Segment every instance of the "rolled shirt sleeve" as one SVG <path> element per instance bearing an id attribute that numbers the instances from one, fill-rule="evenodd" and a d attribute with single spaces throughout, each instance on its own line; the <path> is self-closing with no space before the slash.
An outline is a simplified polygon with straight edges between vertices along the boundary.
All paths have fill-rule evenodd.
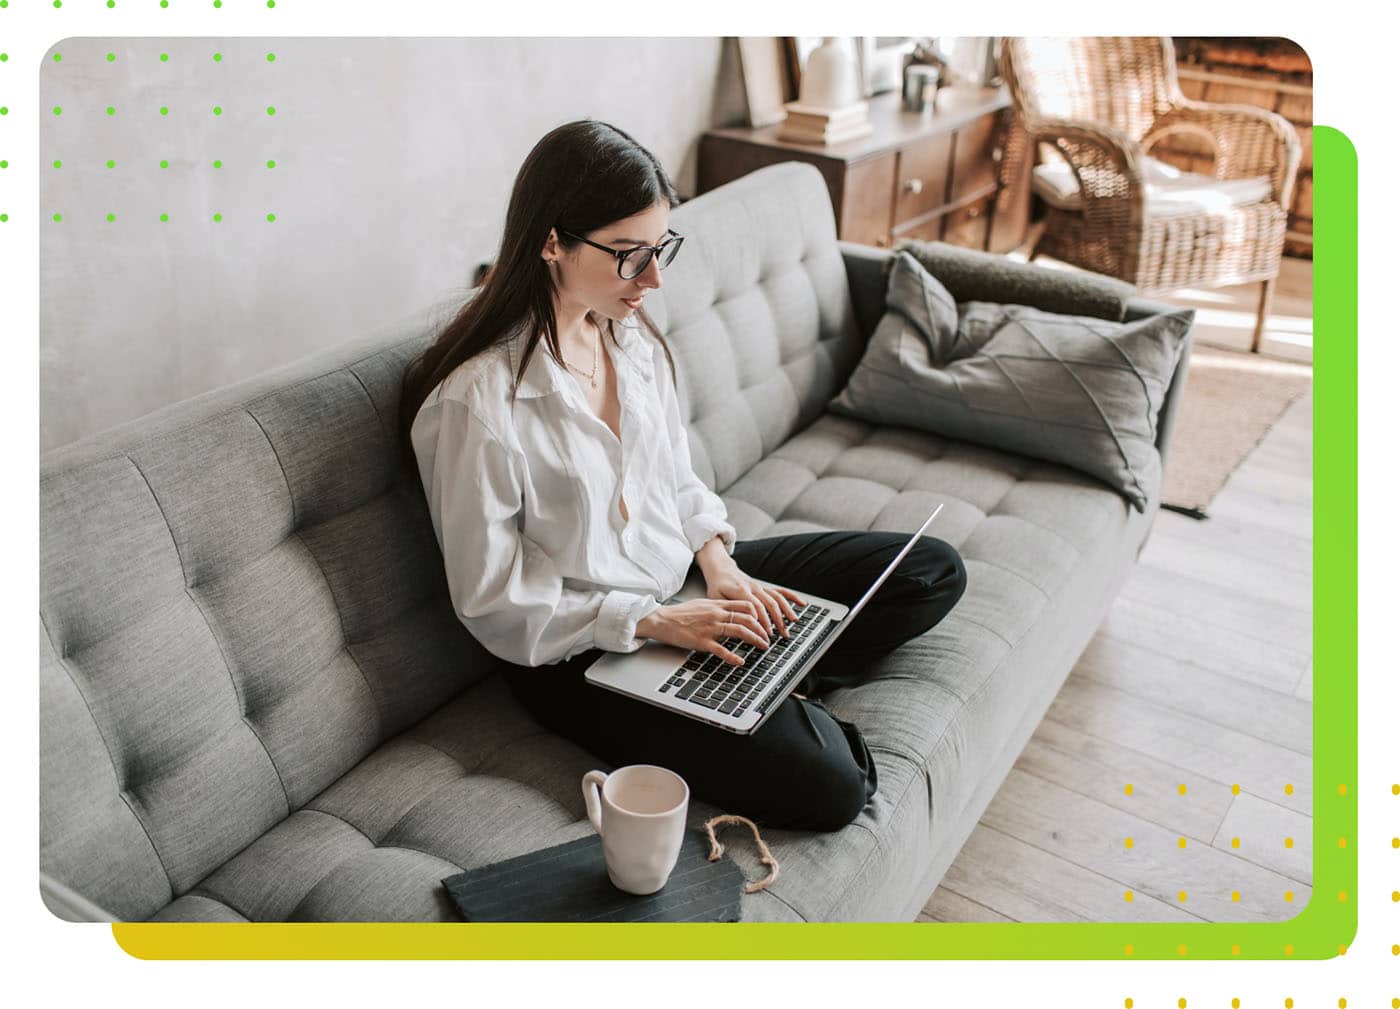
<path id="1" fill-rule="evenodd" d="M 683 534 L 693 552 L 698 552 L 715 534 L 720 536 L 727 553 L 732 556 L 737 536 L 736 529 L 728 520 L 726 505 L 693 471 L 686 428 L 680 417 L 679 403 L 668 371 L 658 378 L 664 408 L 677 488 L 677 507 Z"/>
<path id="2" fill-rule="evenodd" d="M 617 652 L 636 652 L 646 641 L 636 637 L 636 623 L 660 605 L 652 595 L 620 591 L 585 591 L 569 588 L 546 552 L 519 530 L 518 517 L 523 507 L 523 484 L 517 462 L 505 445 L 464 402 L 442 399 L 433 408 L 438 415 L 414 435 L 435 441 L 434 464 L 423 481 L 444 561 L 450 595 L 456 615 L 483 646 L 495 656 L 518 665 L 534 667 L 562 661 L 591 648 Z"/>

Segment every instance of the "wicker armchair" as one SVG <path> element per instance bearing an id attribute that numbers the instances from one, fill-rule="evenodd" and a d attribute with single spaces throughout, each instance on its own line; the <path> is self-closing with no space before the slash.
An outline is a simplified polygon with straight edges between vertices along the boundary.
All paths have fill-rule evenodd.
<path id="1" fill-rule="evenodd" d="M 1053 146 L 1068 164 L 1078 185 L 1078 210 L 1050 206 L 1031 257 L 1043 253 L 1076 266 L 1126 280 L 1147 298 L 1190 286 L 1215 287 L 1262 281 L 1252 350 L 1258 350 L 1280 266 L 1290 199 L 1302 151 L 1297 132 L 1283 116 L 1249 105 L 1209 103 L 1187 99 L 1178 86 L 1173 45 L 1169 38 L 1006 38 L 1001 45 L 1000 65 L 1032 153 L 1040 142 Z M 1143 160 L 1157 140 L 1179 130 L 1206 138 L 1213 147 L 1215 180 L 1268 178 L 1268 198 L 1243 205 L 1224 205 L 1203 211 L 1162 213 L 1149 210 Z"/>

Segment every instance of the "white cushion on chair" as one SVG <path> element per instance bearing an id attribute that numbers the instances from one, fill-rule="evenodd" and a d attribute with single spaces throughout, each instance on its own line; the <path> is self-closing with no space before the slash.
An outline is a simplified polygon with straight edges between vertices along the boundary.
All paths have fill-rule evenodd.
<path id="1" fill-rule="evenodd" d="M 1269 198 L 1271 191 L 1270 178 L 1260 177 L 1222 181 L 1185 171 L 1151 157 L 1144 157 L 1143 174 L 1147 190 L 1145 211 L 1148 216 L 1162 216 L 1216 212 L 1260 202 Z M 1082 202 L 1076 180 L 1068 163 L 1060 160 L 1034 167 L 1032 190 L 1049 204 L 1060 209 L 1074 211 L 1082 209 Z"/>

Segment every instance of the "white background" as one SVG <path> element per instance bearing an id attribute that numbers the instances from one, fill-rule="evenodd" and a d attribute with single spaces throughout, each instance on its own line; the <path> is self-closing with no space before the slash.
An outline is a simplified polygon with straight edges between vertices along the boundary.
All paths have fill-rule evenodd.
<path id="1" fill-rule="evenodd" d="M 341 2 L 227 0 L 217 11 L 210 0 L 122 0 L 110 11 L 103 0 L 13 0 L 0 14 L 0 102 L 11 110 L 0 122 L 0 155 L 11 162 L 0 178 L 0 207 L 11 219 L 0 227 L 0 310 L 9 358 L 0 371 L 8 467 L 17 475 L 5 496 L 5 646 L 3 764 L 6 774 L 3 891 L 7 999 L 150 1006 L 178 1002 L 204 1006 L 298 1003 L 445 1004 L 564 1001 L 635 1004 L 798 1003 L 1069 1007 L 1176 1007 L 1180 997 L 1191 1007 L 1282 1007 L 1289 996 L 1295 1008 L 1387 1006 L 1400 994 L 1400 959 L 1389 952 L 1400 939 L 1400 906 L 1388 898 L 1400 885 L 1400 854 L 1389 843 L 1400 831 L 1400 799 L 1389 792 L 1400 776 L 1390 585 L 1397 525 L 1389 512 L 1399 337 L 1386 294 L 1396 286 L 1396 84 L 1400 62 L 1394 33 L 1364 18 L 1358 3 L 1295 4 L 1191 0 L 1151 5 L 1100 2 L 964 4 L 892 2 L 828 7 L 811 3 L 603 3 L 484 5 L 475 11 L 416 0 Z M 1359 931 L 1346 956 L 1324 961 L 1270 962 L 1067 961 L 1012 964 L 985 961 L 639 962 L 144 962 L 120 952 L 107 926 L 64 924 L 48 914 L 37 893 L 37 695 L 35 622 L 38 581 L 38 210 L 37 90 L 39 57 L 53 42 L 68 36 L 527 35 L 854 35 L 1169 34 L 1290 37 L 1304 47 L 1314 64 L 1315 122 L 1341 129 L 1358 148 L 1360 178 L 1360 345 L 1361 633 L 1359 829 Z M 1322 330 L 1315 341 L 1350 340 L 1353 334 Z"/>

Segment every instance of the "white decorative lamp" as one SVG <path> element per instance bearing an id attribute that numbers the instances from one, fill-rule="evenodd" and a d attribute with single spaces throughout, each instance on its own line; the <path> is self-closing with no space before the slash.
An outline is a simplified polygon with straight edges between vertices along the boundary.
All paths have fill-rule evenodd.
<path id="1" fill-rule="evenodd" d="M 779 130 L 778 139 L 797 143 L 832 144 L 869 135 L 874 130 L 868 120 L 868 103 L 863 100 L 856 64 L 849 47 L 841 45 L 836 37 L 824 37 L 821 45 L 810 54 L 802 74 L 798 101 L 785 104 L 788 115 Z"/>

